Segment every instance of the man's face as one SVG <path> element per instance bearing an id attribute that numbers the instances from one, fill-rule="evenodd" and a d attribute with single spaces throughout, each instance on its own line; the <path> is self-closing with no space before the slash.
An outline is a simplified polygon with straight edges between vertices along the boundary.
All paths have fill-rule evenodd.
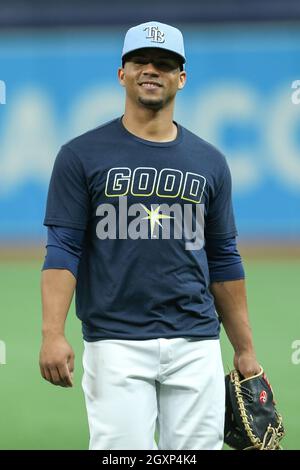
<path id="1" fill-rule="evenodd" d="M 180 63 L 175 54 L 159 49 L 149 49 L 145 48 L 133 52 L 127 57 L 123 68 L 120 68 L 118 73 L 120 84 L 126 88 L 127 96 L 132 100 L 150 109 L 158 110 L 164 107 L 174 99 L 178 89 L 183 88 L 186 78 L 186 73 L 180 70 Z"/>

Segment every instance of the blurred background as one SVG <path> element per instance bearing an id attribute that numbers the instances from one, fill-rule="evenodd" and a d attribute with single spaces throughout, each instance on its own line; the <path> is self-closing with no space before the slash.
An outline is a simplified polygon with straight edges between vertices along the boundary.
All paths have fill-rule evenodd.
<path id="1" fill-rule="evenodd" d="M 272 384 L 287 430 L 284 449 L 300 449 L 300 322 L 299 318 L 300 246 L 300 6 L 299 0 L 186 0 L 178 4 L 170 0 L 148 2 L 112 0 L 108 2 L 92 0 L 78 1 L 0 0 L 0 417 L 0 449 L 87 449 L 88 433 L 84 402 L 80 385 L 82 372 L 81 361 L 82 346 L 80 326 L 72 307 L 68 320 L 67 335 L 76 352 L 76 385 L 72 390 L 57 388 L 40 379 L 38 363 L 41 317 L 39 284 L 45 249 L 46 229 L 42 226 L 48 185 L 54 160 L 60 146 L 68 140 L 121 114 L 124 106 L 124 90 L 118 85 L 117 76 L 124 36 L 128 28 L 141 22 L 153 20 L 169 23 L 181 29 L 184 35 L 187 60 L 187 86 L 178 94 L 175 118 L 181 124 L 219 148 L 226 156 L 232 173 L 234 206 L 239 233 L 239 246 L 244 259 L 247 278 L 249 309 L 258 356 Z M 232 351 L 223 333 L 222 343 L 225 371 L 232 367 Z"/>

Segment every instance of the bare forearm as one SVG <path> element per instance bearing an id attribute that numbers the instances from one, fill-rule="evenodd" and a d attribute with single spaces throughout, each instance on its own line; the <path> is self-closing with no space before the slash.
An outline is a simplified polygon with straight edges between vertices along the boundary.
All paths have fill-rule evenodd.
<path id="1" fill-rule="evenodd" d="M 43 339 L 40 354 L 39 364 L 42 377 L 50 383 L 64 387 L 69 387 L 73 386 L 74 357 L 74 353 L 72 348 L 65 338 L 64 333 L 65 322 L 72 299 L 76 282 L 75 278 L 69 270 L 52 269 L 42 271 L 41 289 L 42 293 L 43 323 L 42 327 Z"/>
<path id="2" fill-rule="evenodd" d="M 42 328 L 43 335 L 57 335 L 64 334 L 64 327 L 69 308 L 71 303 L 76 283 L 76 280 L 69 270 L 57 269 L 49 269 L 42 272 L 41 288 L 42 296 L 43 321 Z"/>
<path id="3" fill-rule="evenodd" d="M 236 353 L 248 352 L 251 353 L 255 351 L 254 350 L 251 327 L 249 321 L 246 295 L 245 280 L 235 280 L 237 281 L 217 282 L 211 284 L 210 288 L 215 300 L 216 309 L 221 319 L 228 337 Z"/>
<path id="4" fill-rule="evenodd" d="M 235 280 L 237 281 L 216 282 L 211 284 L 210 288 L 215 300 L 216 309 L 221 319 L 228 337 L 235 351 L 233 363 L 235 368 L 245 377 L 249 377 L 260 372 L 260 366 L 257 361 L 253 343 L 252 334 L 248 314 L 245 283 L 244 280 Z"/>

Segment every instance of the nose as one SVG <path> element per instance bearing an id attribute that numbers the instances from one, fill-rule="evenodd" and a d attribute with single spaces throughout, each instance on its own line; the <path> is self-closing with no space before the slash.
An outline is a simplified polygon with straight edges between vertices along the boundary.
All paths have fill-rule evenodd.
<path id="1" fill-rule="evenodd" d="M 142 73 L 143 75 L 147 76 L 151 75 L 152 76 L 159 76 L 159 72 L 158 70 L 152 62 L 148 62 L 148 63 L 144 65 Z"/>

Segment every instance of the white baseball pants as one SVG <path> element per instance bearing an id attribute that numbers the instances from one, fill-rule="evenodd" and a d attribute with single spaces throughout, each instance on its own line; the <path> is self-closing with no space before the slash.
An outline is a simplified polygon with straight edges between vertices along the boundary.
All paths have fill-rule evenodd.
<path id="1" fill-rule="evenodd" d="M 161 338 L 148 340 L 102 340 L 95 342 L 84 342 L 83 368 L 84 372 L 82 383 L 86 404 L 90 433 L 90 450 L 114 450 L 135 449 L 154 450 L 158 449 L 169 450 L 184 450 L 221 449 L 223 444 L 223 434 L 225 407 L 225 398 L 224 375 L 219 340 L 198 340 L 194 338 L 180 338 L 168 339 Z M 157 444 L 154 438 L 156 428 L 159 436 Z"/>

